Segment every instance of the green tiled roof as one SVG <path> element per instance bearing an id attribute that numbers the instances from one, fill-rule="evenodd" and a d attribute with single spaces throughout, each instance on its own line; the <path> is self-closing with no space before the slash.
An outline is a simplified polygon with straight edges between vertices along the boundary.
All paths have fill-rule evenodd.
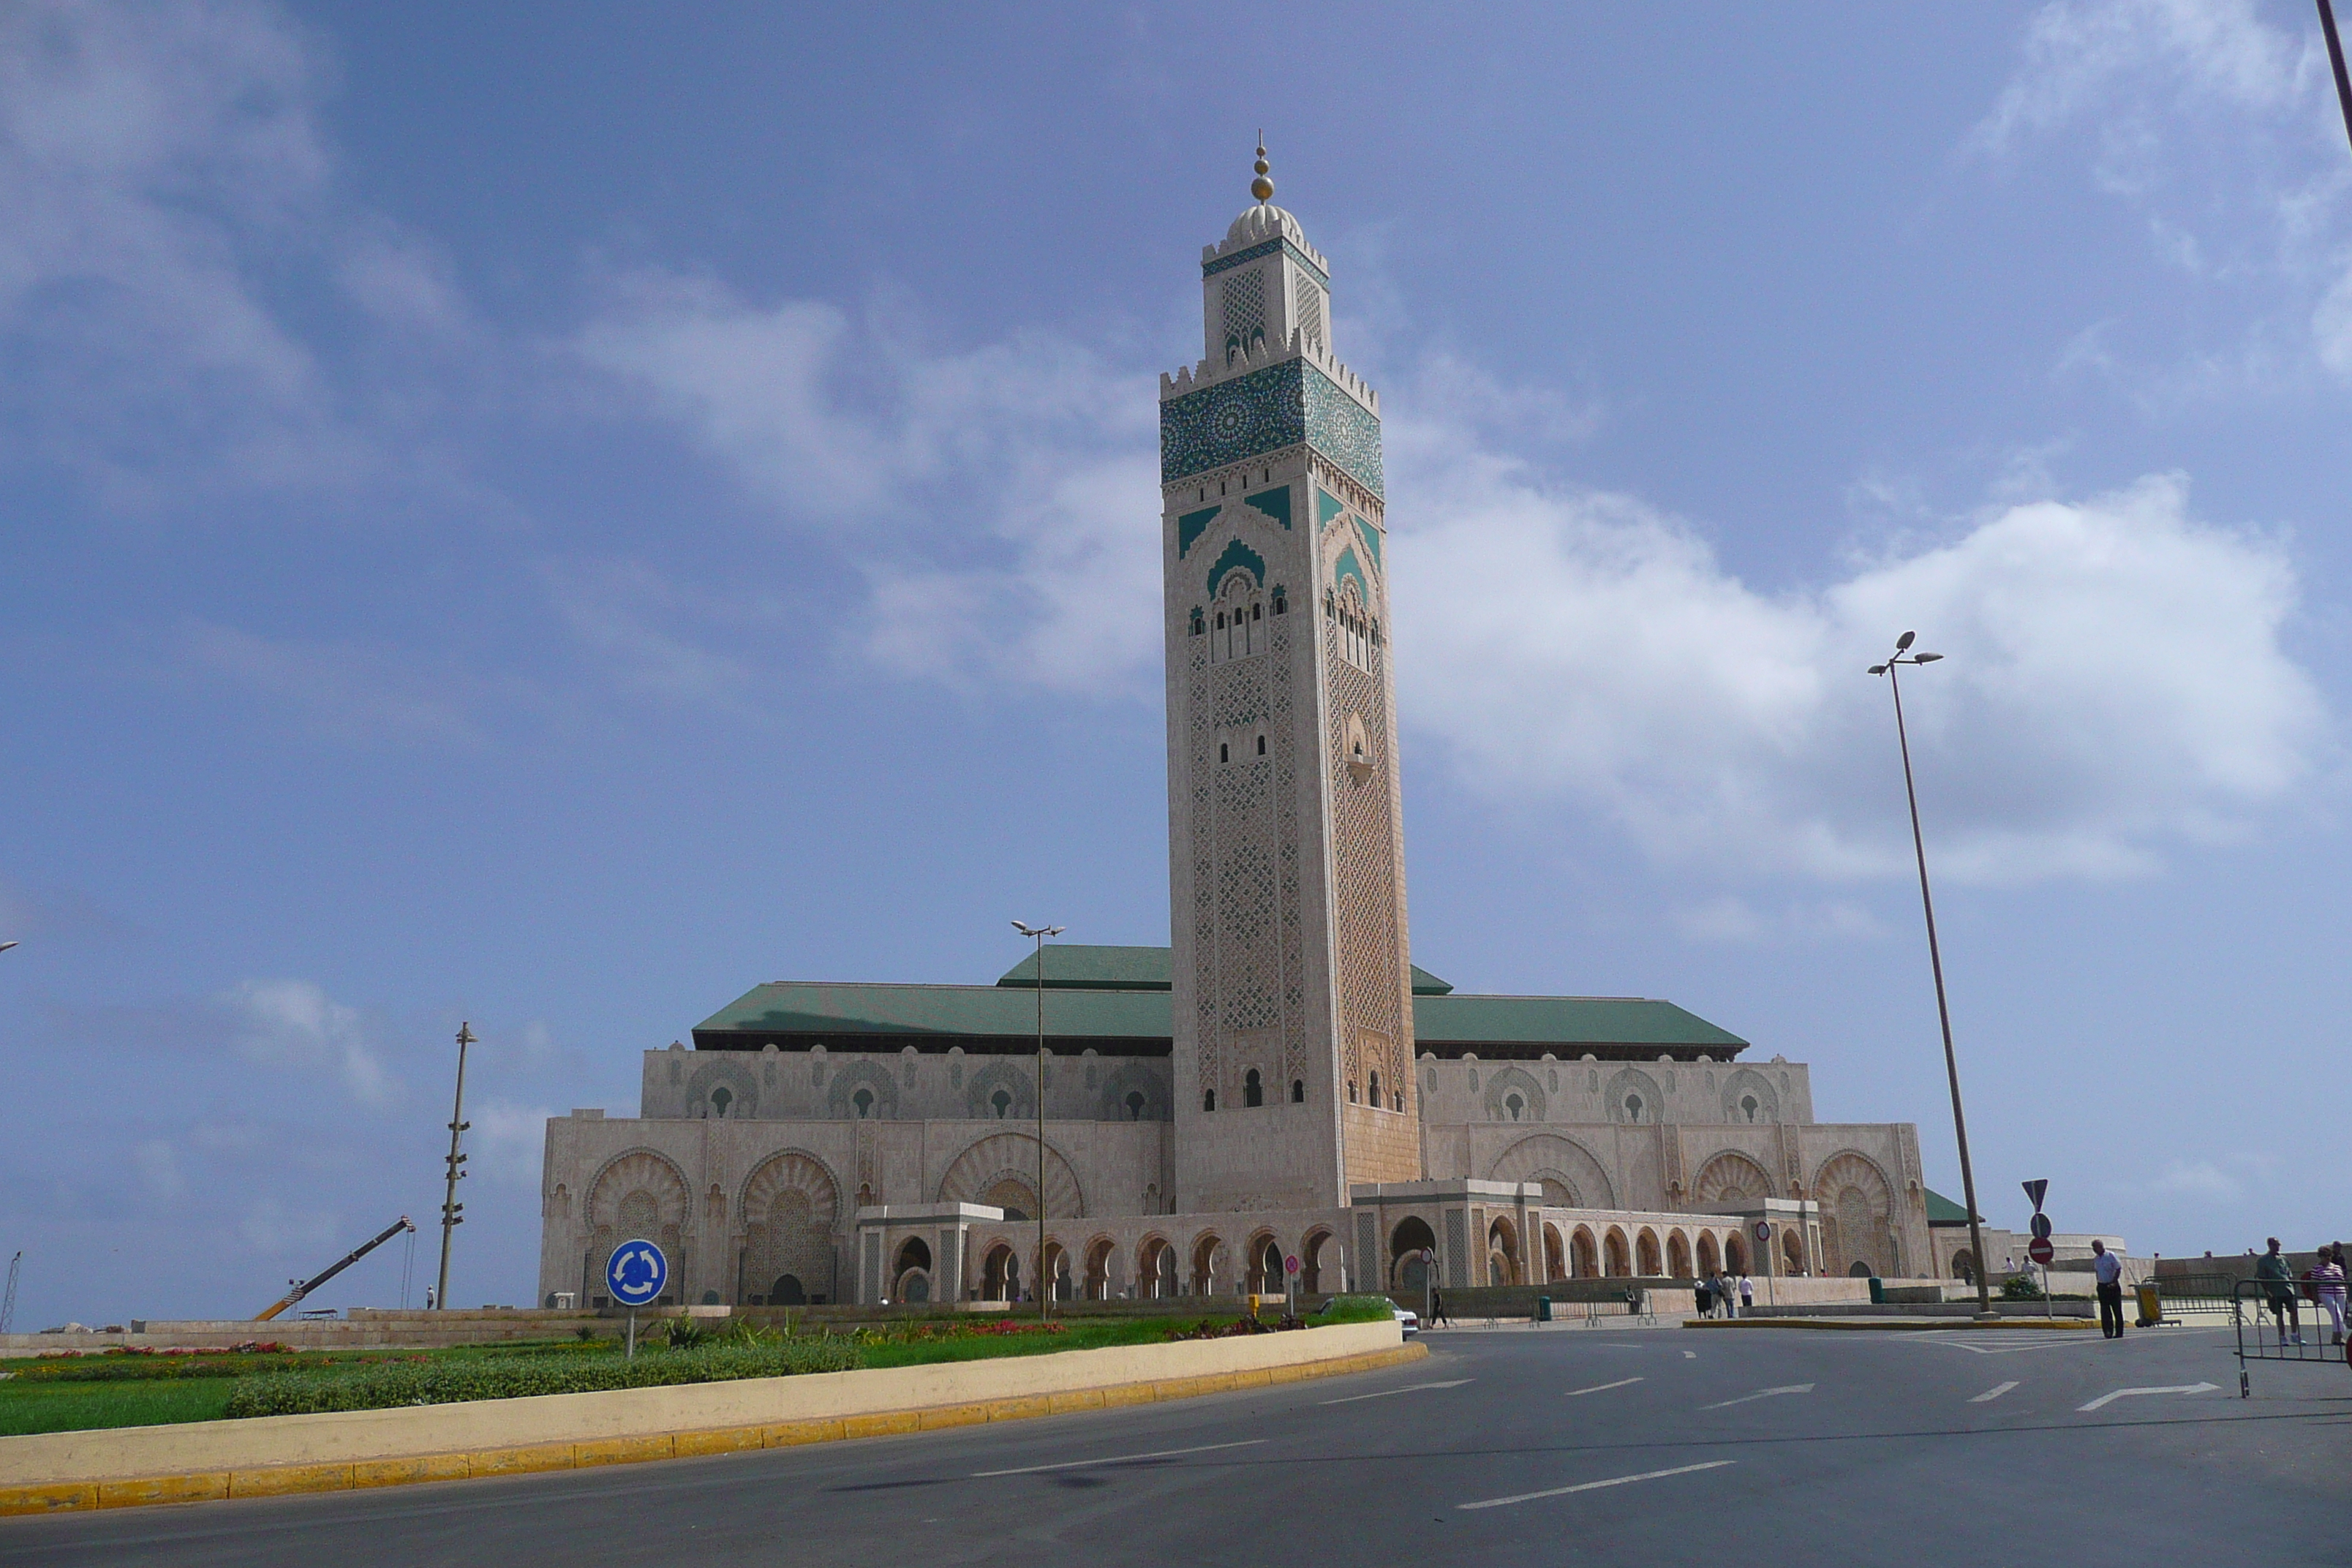
<path id="1" fill-rule="evenodd" d="M 1927 1219 L 1931 1226 L 1966 1226 L 1969 1222 L 1969 1215 L 1965 1205 L 1928 1189 L 1926 1194 Z"/>
<path id="2" fill-rule="evenodd" d="M 1049 943 L 1045 949 L 1045 989 L 1121 990 L 1169 991 L 1171 987 L 1171 950 L 1164 946 L 1122 946 Z M 1037 958 L 1034 951 L 999 978 L 997 986 L 1034 990 Z M 1442 995 L 1453 991 L 1450 984 L 1412 965 L 1412 993 L 1416 995 Z"/>
<path id="3" fill-rule="evenodd" d="M 771 1042 L 798 1049 L 820 1041 L 836 1048 L 890 1048 L 909 1044 L 1011 1051 L 1034 1037 L 1037 1020 L 1033 957 L 993 986 L 776 982 L 757 986 L 693 1030 L 698 1049 L 751 1049 Z M 1638 998 L 1518 997 L 1422 992 L 1413 998 L 1416 1048 L 1441 1056 L 1530 1057 L 1549 1051 L 1570 1058 L 1591 1052 L 1617 1058 L 1708 1054 L 1728 1060 L 1748 1043 L 1669 1003 Z M 1048 948 L 1045 1034 L 1066 1047 L 1090 1041 L 1115 1054 L 1161 1054 L 1170 1048 L 1172 1029 L 1166 948 Z"/>
<path id="4" fill-rule="evenodd" d="M 784 982 L 761 984 L 695 1027 L 696 1046 L 724 1046 L 726 1035 L 880 1035 L 904 1037 L 892 1043 L 910 1044 L 924 1037 L 1034 1037 L 1036 1027 L 1036 993 L 992 986 Z M 1045 1009 L 1047 1037 L 1123 1038 L 1166 1041 L 1171 1037 L 1170 995 L 1164 991 L 1076 991 L 1048 997 Z"/>
<path id="5" fill-rule="evenodd" d="M 1532 997 L 1456 994 L 1418 997 L 1414 1009 L 1415 1039 L 1419 1047 L 1494 1044 L 1641 1047 L 1718 1050 L 1729 1056 L 1749 1043 L 1668 1002 L 1638 998 Z"/>

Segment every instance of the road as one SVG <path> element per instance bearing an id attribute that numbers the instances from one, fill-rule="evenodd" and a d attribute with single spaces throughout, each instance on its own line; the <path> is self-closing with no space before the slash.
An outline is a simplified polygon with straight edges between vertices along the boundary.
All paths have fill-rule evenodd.
<path id="1" fill-rule="evenodd" d="M 2342 1365 L 2256 1366 L 2253 1399 L 2241 1401 L 2227 1331 L 2161 1330 L 2111 1342 L 2083 1333 L 1521 1330 L 1434 1332 L 1430 1360 L 1381 1373 L 1150 1407 L 796 1449 L 394 1489 L 0 1521 L 0 1564 L 300 1565 L 846 1564 L 992 1563 L 1629 1563 L 1752 1567 L 1837 1561 L 1970 1564 L 2051 1558 L 2089 1564 L 2262 1560 L 2266 1566 L 2342 1562 L 2352 1376 Z"/>

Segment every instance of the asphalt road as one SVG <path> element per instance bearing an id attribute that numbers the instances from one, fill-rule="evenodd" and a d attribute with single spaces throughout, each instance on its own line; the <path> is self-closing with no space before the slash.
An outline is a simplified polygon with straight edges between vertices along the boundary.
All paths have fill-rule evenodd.
<path id="1" fill-rule="evenodd" d="M 485 1565 L 711 1564 L 1181 1563 L 1629 1563 L 1752 1567 L 1830 1562 L 1949 1563 L 2343 1563 L 2352 1440 L 2352 1372 L 2337 1364 L 2255 1367 L 2254 1399 L 2241 1401 L 2228 1332 L 2157 1330 L 2110 1342 L 2090 1333 L 1917 1332 L 1440 1331 L 1428 1361 L 1382 1373 L 1143 1408 L 781 1451 L 365 1492 L 0 1521 L 0 1564 Z"/>

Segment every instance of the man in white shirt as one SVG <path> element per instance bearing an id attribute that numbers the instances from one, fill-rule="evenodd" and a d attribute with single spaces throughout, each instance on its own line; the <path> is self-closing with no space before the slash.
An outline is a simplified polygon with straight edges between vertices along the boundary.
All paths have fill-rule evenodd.
<path id="1" fill-rule="evenodd" d="M 1743 1272 L 1737 1280 L 1738 1297 L 1742 1315 L 1752 1315 L 1753 1286 L 1751 1279 Z"/>
<path id="2" fill-rule="evenodd" d="M 2105 1249 L 2103 1240 L 2095 1238 L 2092 1243 L 2094 1257 L 2093 1264 L 2103 1337 L 2121 1338 L 2124 1334 L 2120 1258 Z"/>

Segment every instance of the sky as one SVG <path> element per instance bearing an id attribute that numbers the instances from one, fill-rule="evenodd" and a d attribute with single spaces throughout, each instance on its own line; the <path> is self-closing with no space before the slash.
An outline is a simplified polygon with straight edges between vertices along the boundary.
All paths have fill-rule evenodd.
<path id="1" fill-rule="evenodd" d="M 581 1106 L 635 1112 L 640 1059 L 763 980 L 988 981 L 1022 956 L 1008 919 L 1058 921 L 1076 942 L 1167 941 L 1155 383 L 1199 353 L 1197 258 L 1241 208 L 1261 127 L 1283 204 L 1333 264 L 1335 351 L 1383 394 L 1413 958 L 1466 991 L 1662 995 L 1812 1071 L 1822 1120 L 1916 1121 L 1932 1184 L 1957 1196 L 1958 1173 L 1887 688 L 1864 672 L 1906 629 L 1947 658 L 1905 687 L 1981 1207 L 2021 1227 L 2021 1180 L 2048 1177 L 2053 1221 L 2168 1256 L 2337 1236 L 2349 839 L 2343 726 L 2352 642 L 2352 162 L 2309 5 L 2273 0 L 1692 8 L 1328 6 L 678 7 L 16 1 L 0 25 L 0 1252 L 25 1253 L 15 1327 L 247 1314 L 405 1213 L 427 1228 L 356 1266 L 312 1305 L 394 1305 L 429 1282 L 458 1025 L 476 1033 L 453 1304 L 530 1300 L 544 1119 Z"/>

